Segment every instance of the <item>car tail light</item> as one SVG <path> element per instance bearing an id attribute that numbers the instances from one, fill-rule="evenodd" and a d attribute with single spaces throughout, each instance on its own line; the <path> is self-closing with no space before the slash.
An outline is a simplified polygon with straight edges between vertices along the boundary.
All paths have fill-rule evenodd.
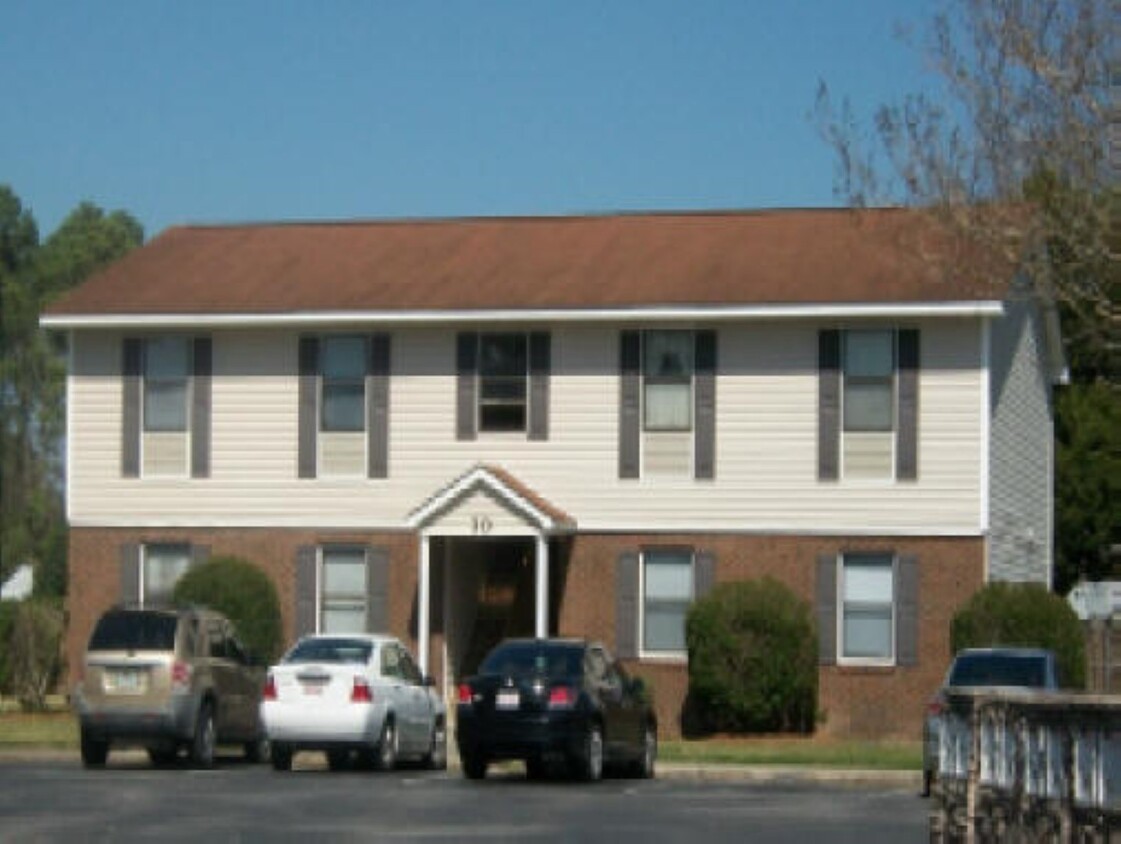
<path id="1" fill-rule="evenodd" d="M 355 676 L 350 699 L 352 703 L 373 703 L 373 692 L 368 682 L 365 678 Z"/>
<path id="2" fill-rule="evenodd" d="M 549 708 L 570 708 L 575 705 L 576 699 L 575 690 L 569 686 L 556 686 L 550 689 L 548 701 Z"/>
<path id="3" fill-rule="evenodd" d="M 474 702 L 474 695 L 471 686 L 467 683 L 460 683 L 457 688 L 457 700 L 459 704 L 470 705 Z"/>
<path id="4" fill-rule="evenodd" d="M 277 690 L 274 677 L 270 674 L 266 678 L 263 690 L 262 696 L 264 700 L 277 700 Z"/>
<path id="5" fill-rule="evenodd" d="M 187 663 L 180 661 L 176 661 L 172 664 L 171 671 L 171 683 L 174 688 L 186 688 L 190 686 L 192 671 L 192 667 Z"/>

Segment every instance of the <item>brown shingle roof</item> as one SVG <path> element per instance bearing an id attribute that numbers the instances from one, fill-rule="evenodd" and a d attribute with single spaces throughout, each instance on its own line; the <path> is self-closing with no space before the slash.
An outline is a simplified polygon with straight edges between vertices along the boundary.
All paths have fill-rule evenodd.
<path id="1" fill-rule="evenodd" d="M 992 291 L 965 276 L 948 279 L 945 269 L 954 262 L 922 260 L 931 251 L 944 251 L 947 239 L 939 236 L 933 224 L 913 211 L 802 210 L 750 212 L 636 214 L 570 217 L 196 226 L 172 227 L 55 302 L 46 311 L 51 316 L 315 313 L 345 311 L 559 310 L 686 306 L 993 300 Z"/>

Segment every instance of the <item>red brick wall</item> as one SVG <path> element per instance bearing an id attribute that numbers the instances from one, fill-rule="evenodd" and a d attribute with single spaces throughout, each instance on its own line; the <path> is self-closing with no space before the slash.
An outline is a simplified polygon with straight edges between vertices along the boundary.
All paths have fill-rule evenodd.
<path id="1" fill-rule="evenodd" d="M 817 555 L 852 550 L 890 550 L 919 558 L 919 660 L 914 668 L 882 668 L 822 667 L 819 677 L 820 734 L 835 736 L 918 737 L 924 703 L 941 681 L 949 657 L 948 632 L 951 615 L 982 584 L 984 551 L 981 539 L 934 538 L 916 539 L 710 535 L 578 535 L 555 547 L 564 585 L 553 626 L 559 635 L 584 636 L 615 646 L 615 564 L 619 554 L 649 545 L 683 545 L 716 553 L 718 582 L 771 576 L 783 582 L 812 605 Z M 85 642 L 98 615 L 118 600 L 120 546 L 127 542 L 185 542 L 210 546 L 211 555 L 237 555 L 256 563 L 273 578 L 278 591 L 286 640 L 293 639 L 296 548 L 331 542 L 352 542 L 387 547 L 390 551 L 390 629 L 415 647 L 418 541 L 414 535 L 251 529 L 132 530 L 83 528 L 70 531 L 70 622 L 67 645 L 71 681 L 77 678 Z M 680 711 L 687 692 L 687 669 L 683 662 L 644 662 L 627 665 L 632 672 L 649 680 L 655 692 L 661 732 L 669 737 L 680 733 Z M 433 631 L 429 665 L 438 671 L 441 635 Z"/>

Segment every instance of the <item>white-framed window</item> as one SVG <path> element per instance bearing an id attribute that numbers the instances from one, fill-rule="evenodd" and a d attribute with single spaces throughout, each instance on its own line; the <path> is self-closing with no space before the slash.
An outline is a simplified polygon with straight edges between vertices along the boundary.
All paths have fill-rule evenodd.
<path id="1" fill-rule="evenodd" d="M 683 656 L 686 652 L 685 623 L 686 615 L 694 597 L 694 557 L 692 549 L 682 548 L 644 549 L 641 558 L 641 611 L 640 630 L 641 651 L 643 656 Z"/>
<path id="2" fill-rule="evenodd" d="M 326 432 L 362 432 L 366 425 L 366 406 L 365 385 L 368 351 L 366 338 L 359 336 L 331 336 L 323 338 L 321 347 L 320 430 Z"/>
<path id="3" fill-rule="evenodd" d="M 143 545 L 140 572 L 139 597 L 142 606 L 165 606 L 170 604 L 175 585 L 188 569 L 191 561 L 191 546 L 184 543 L 156 543 Z"/>
<path id="4" fill-rule="evenodd" d="M 186 432 L 188 428 L 189 389 L 191 369 L 191 343 L 187 337 L 168 336 L 148 339 L 143 344 L 143 431 L 148 432 Z"/>
<path id="5" fill-rule="evenodd" d="M 695 338 L 692 330 L 647 330 L 642 333 L 643 399 L 643 426 L 645 431 L 691 431 L 693 423 L 693 385 Z"/>
<path id="6" fill-rule="evenodd" d="M 484 333 L 479 336 L 478 375 L 478 428 L 484 432 L 525 432 L 528 421 L 528 339 L 525 333 Z"/>
<path id="7" fill-rule="evenodd" d="M 365 548 L 350 546 L 325 546 L 320 549 L 319 594 L 319 631 L 325 633 L 354 633 L 365 632 L 367 627 L 368 573 L 367 555 Z"/>
<path id="8" fill-rule="evenodd" d="M 892 555 L 884 553 L 846 553 L 840 557 L 838 600 L 839 654 L 842 662 L 866 664 L 894 664 L 896 656 L 895 562 Z"/>
<path id="9" fill-rule="evenodd" d="M 892 432 L 895 426 L 895 374 L 896 368 L 895 331 L 890 329 L 854 329 L 843 332 L 843 431 L 848 432 Z"/>

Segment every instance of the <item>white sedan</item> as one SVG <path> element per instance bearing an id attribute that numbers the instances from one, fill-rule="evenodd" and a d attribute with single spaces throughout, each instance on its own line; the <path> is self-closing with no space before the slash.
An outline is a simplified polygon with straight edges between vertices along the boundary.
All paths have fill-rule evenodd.
<path id="1" fill-rule="evenodd" d="M 393 769 L 399 757 L 416 758 L 432 769 L 446 768 L 446 708 L 430 679 L 422 676 L 412 656 L 398 639 L 386 636 L 358 634 L 320 634 L 301 638 L 268 673 L 261 704 L 261 719 L 269 739 L 273 767 L 278 770 L 290 770 L 294 753 L 303 750 L 325 751 L 330 768 L 341 769 L 356 761 L 361 765 L 382 770 Z"/>

